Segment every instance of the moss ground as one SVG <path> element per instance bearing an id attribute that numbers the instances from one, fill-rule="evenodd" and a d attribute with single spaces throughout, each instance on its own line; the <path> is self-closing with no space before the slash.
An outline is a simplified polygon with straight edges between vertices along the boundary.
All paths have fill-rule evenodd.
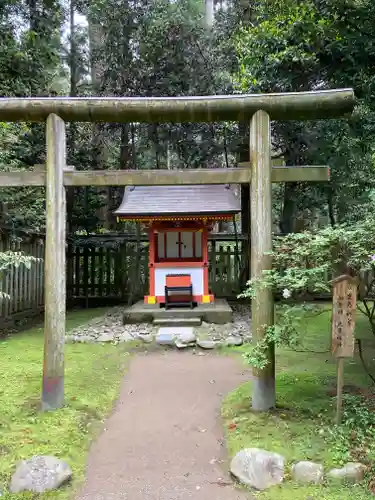
<path id="1" fill-rule="evenodd" d="M 51 454 L 67 461 L 74 472 L 74 480 L 71 485 L 49 494 L 39 495 L 26 494 L 12 495 L 6 493 L 2 498 L 15 500 L 22 499 L 51 498 L 62 500 L 69 498 L 74 488 L 84 477 L 85 463 L 89 444 L 100 428 L 100 424 L 111 410 L 119 391 L 120 382 L 126 368 L 129 357 L 128 346 L 105 344 L 66 344 L 66 374 L 65 379 L 66 407 L 56 411 L 43 413 L 39 411 L 43 354 L 43 333 L 42 324 L 34 328 L 6 337 L 0 341 L 0 378 L 1 382 L 0 399 L 0 485 L 6 486 L 17 462 L 37 454 Z M 68 314 L 67 321 L 67 330 L 72 329 L 106 312 L 102 309 L 76 311 Z"/>
<path id="2" fill-rule="evenodd" d="M 355 437 L 352 444 L 347 445 L 349 439 L 346 433 L 350 431 L 344 426 L 339 429 L 332 425 L 334 415 L 336 378 L 336 363 L 329 353 L 330 346 L 331 312 L 327 306 L 322 306 L 321 314 L 313 317 L 306 317 L 304 334 L 304 348 L 310 351 L 301 353 L 286 349 L 279 350 L 277 354 L 277 390 L 278 406 L 275 411 L 265 414 L 252 413 L 250 407 L 251 383 L 243 384 L 226 398 L 223 408 L 223 414 L 230 457 L 244 447 L 257 447 L 280 453 L 285 456 L 289 467 L 293 462 L 305 459 L 323 463 L 326 468 L 339 465 L 349 459 L 362 459 L 370 461 L 374 458 L 368 450 L 359 449 Z M 361 485 L 343 486 L 326 483 L 320 486 L 301 486 L 289 481 L 288 474 L 283 485 L 255 495 L 263 500 L 359 500 L 374 498 L 370 490 L 372 482 L 371 475 Z M 354 359 L 346 360 L 345 373 L 346 393 L 361 395 L 370 408 L 365 409 L 364 418 L 371 418 L 373 389 L 371 381 L 365 373 L 357 353 Z M 372 365 L 375 357 L 375 340 L 372 335 L 366 318 L 358 313 L 356 336 L 362 339 L 367 363 Z M 242 354 L 247 347 L 237 348 L 237 353 Z"/>

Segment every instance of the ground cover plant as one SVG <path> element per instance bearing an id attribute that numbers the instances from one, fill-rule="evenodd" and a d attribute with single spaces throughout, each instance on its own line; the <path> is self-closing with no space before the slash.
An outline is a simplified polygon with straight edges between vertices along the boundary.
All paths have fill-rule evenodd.
<path id="1" fill-rule="evenodd" d="M 70 497 L 74 488 L 84 477 L 85 465 L 89 443 L 100 430 L 100 424 L 109 413 L 118 394 L 120 382 L 127 364 L 128 354 L 125 347 L 108 344 L 87 344 L 75 343 L 66 345 L 66 373 L 65 377 L 66 397 L 66 405 L 58 411 L 41 413 L 39 409 L 43 356 L 43 328 L 40 326 L 0 339 L 0 375 L 1 379 L 0 402 L 0 487 L 5 490 L 17 461 L 39 454 L 50 454 L 67 461 L 73 471 L 74 477 L 73 484 L 56 491 L 35 497 L 31 494 L 11 495 L 4 492 L 4 499 L 49 498 L 64 500 Z M 94 317 L 104 315 L 104 309 L 89 309 L 68 313 L 67 322 L 67 329 L 72 329 L 87 322 Z"/>
<path id="2" fill-rule="evenodd" d="M 375 481 L 373 466 L 375 455 L 375 388 L 364 370 L 357 350 L 353 359 L 347 359 L 345 366 L 345 396 L 343 422 L 340 426 L 334 425 L 334 418 L 336 387 L 336 362 L 330 354 L 331 307 L 327 303 L 318 305 L 319 310 L 304 312 L 300 318 L 300 348 L 283 347 L 277 350 L 277 408 L 273 411 L 262 413 L 253 413 L 250 408 L 251 382 L 242 385 L 225 399 L 223 414 L 230 457 L 244 447 L 257 447 L 281 453 L 287 460 L 287 472 L 284 484 L 255 495 L 263 500 L 299 500 L 303 499 L 338 500 L 354 499 L 361 500 L 373 498 Z M 300 460 L 310 460 L 324 464 L 326 471 L 331 467 L 338 467 L 349 461 L 360 461 L 369 467 L 366 479 L 362 484 L 354 486 L 337 485 L 327 482 L 320 486 L 302 486 L 290 481 L 288 474 L 290 464 Z M 370 326 L 366 318 L 360 314 L 357 319 L 356 336 L 362 341 L 366 363 L 370 365 L 375 357 L 374 343 Z M 246 355 L 247 347 L 240 347 L 237 352 Z"/>

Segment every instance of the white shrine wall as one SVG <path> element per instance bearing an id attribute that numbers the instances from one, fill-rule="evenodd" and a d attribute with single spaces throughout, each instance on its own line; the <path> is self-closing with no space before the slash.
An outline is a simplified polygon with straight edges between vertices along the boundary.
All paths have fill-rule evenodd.
<path id="1" fill-rule="evenodd" d="M 154 268 L 155 276 L 155 296 L 164 296 L 165 294 L 166 275 L 171 274 L 189 274 L 191 278 L 193 290 L 193 295 L 204 295 L 204 286 L 203 282 L 204 276 L 204 269 L 199 267 L 177 266 L 173 268 L 173 264 L 171 267 Z"/>

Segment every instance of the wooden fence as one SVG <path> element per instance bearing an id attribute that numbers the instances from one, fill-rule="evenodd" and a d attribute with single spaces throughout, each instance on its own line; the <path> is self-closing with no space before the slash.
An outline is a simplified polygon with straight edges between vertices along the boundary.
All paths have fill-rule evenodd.
<path id="1" fill-rule="evenodd" d="M 44 300 L 44 239 L 35 236 L 24 238 L 18 238 L 3 232 L 0 237 L 0 253 L 9 250 L 20 252 L 20 251 L 27 255 L 33 256 L 39 259 L 28 269 L 23 265 L 16 267 L 11 267 L 0 275 L 0 291 L 8 295 L 9 297 L 0 296 L 0 326 L 6 325 L 9 321 L 38 314 L 43 310 Z"/>
<path id="2" fill-rule="evenodd" d="M 68 306 L 83 306 L 104 305 L 110 303 L 132 303 L 148 293 L 148 242 L 146 236 L 129 236 L 121 234 L 115 237 L 97 235 L 89 238 L 85 243 L 81 241 L 76 244 L 67 244 L 67 296 Z M 44 304 L 44 238 L 37 235 L 17 235 L 2 231 L 0 235 L 0 253 L 7 250 L 18 251 L 41 259 L 28 269 L 24 266 L 12 267 L 0 276 L 0 290 L 10 297 L 0 297 L 0 329 L 12 320 L 35 315 L 42 312 Z M 242 288 L 240 277 L 245 264 L 244 253 L 246 238 L 229 235 L 211 235 L 209 242 L 209 276 L 210 288 L 217 297 L 235 298 Z"/>
<path id="3" fill-rule="evenodd" d="M 76 240 L 67 244 L 67 298 L 68 306 L 78 305 L 87 307 L 112 303 L 132 303 L 148 293 L 148 241 L 146 235 L 96 235 Z M 44 237 L 36 235 L 19 238 L 10 237 L 6 232 L 0 232 L 0 252 L 7 250 L 20 251 L 41 259 L 29 269 L 23 266 L 12 268 L 0 277 L 1 282 L 0 291 L 5 292 L 11 298 L 0 298 L 0 327 L 12 320 L 37 314 L 43 310 L 44 300 Z M 240 235 L 211 234 L 209 240 L 209 287 L 216 296 L 235 299 L 243 289 L 246 281 L 247 249 L 247 238 Z M 311 295 L 315 298 L 329 298 L 329 294 Z M 368 295 L 374 297 L 372 289 Z"/>
<path id="4" fill-rule="evenodd" d="M 146 238 L 133 236 L 113 238 L 109 240 L 105 235 L 87 239 L 84 244 L 68 245 L 67 262 L 67 296 L 69 305 L 79 303 L 87 307 L 93 303 L 114 302 L 121 302 L 130 303 L 140 299 L 148 293 L 148 242 Z M 245 262 L 243 257 L 245 246 L 243 237 L 212 235 L 209 241 L 209 283 L 212 291 L 217 297 L 235 298 L 241 291 L 241 277 Z"/>

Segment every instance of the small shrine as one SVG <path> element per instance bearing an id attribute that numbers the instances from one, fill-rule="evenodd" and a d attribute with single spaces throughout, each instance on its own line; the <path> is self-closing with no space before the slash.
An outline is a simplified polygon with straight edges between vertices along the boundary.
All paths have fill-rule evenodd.
<path id="1" fill-rule="evenodd" d="M 239 201 L 229 185 L 178 185 L 172 186 L 126 186 L 121 206 L 114 212 L 118 221 L 133 221 L 147 225 L 149 236 L 149 293 L 144 298 L 144 304 L 159 304 L 167 308 L 171 306 L 188 306 L 192 308 L 198 304 L 214 302 L 214 297 L 209 288 L 209 270 L 208 235 L 217 221 L 231 221 L 241 209 Z"/>

